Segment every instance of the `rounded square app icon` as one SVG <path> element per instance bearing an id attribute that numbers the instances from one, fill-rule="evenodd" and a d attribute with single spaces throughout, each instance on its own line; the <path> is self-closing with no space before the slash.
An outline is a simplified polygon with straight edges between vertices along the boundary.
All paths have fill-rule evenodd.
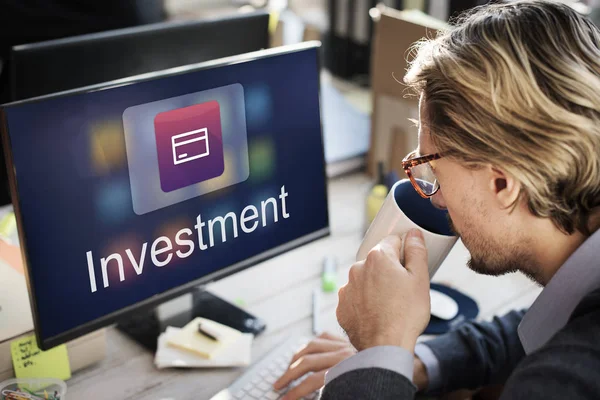
<path id="1" fill-rule="evenodd" d="M 125 140 L 133 207 L 136 214 L 140 215 L 245 181 L 249 176 L 249 162 L 243 85 L 237 83 L 211 89 L 129 107 L 123 113 Z"/>
<path id="2" fill-rule="evenodd" d="M 208 102 L 160 113 L 154 118 L 154 123 L 161 188 L 164 192 L 168 192 L 222 175 L 224 171 L 224 156 L 222 138 L 220 109 L 218 101 L 210 101 Z"/>

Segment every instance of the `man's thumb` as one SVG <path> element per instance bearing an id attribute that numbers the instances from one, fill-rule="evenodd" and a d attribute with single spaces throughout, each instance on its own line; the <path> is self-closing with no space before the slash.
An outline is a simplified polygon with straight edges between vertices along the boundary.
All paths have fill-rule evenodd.
<path id="1" fill-rule="evenodd" d="M 425 273 L 428 274 L 427 257 L 427 251 L 422 232 L 417 229 L 411 229 L 405 237 L 404 250 L 404 265 L 407 270 L 415 274 L 421 274 Z"/>

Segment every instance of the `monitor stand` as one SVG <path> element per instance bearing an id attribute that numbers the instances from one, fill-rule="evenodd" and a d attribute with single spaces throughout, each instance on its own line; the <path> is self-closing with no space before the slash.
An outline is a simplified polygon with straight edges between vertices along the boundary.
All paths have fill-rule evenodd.
<path id="1" fill-rule="evenodd" d="M 203 317 L 223 324 L 244 332 L 252 333 L 256 336 L 265 330 L 266 326 L 263 320 L 252 315 L 230 303 L 201 288 L 195 288 L 192 292 L 176 298 L 149 310 L 133 313 L 117 323 L 117 329 L 126 334 L 150 351 L 155 352 L 159 335 L 166 330 L 166 326 L 182 327 L 197 317 Z"/>

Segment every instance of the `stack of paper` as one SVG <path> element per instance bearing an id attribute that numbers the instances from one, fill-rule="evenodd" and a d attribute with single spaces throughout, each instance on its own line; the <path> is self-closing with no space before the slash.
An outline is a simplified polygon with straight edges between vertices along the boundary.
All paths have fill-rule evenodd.
<path id="1" fill-rule="evenodd" d="M 159 337 L 157 351 L 155 357 L 156 368 L 181 367 L 215 367 L 246 366 L 250 364 L 253 335 L 249 333 L 243 333 L 222 324 L 202 318 L 196 318 L 183 328 L 168 327 L 166 331 Z M 198 332 L 198 327 L 200 323 L 204 326 L 209 326 L 212 332 L 219 332 L 219 340 L 216 341 L 205 336 Z"/>

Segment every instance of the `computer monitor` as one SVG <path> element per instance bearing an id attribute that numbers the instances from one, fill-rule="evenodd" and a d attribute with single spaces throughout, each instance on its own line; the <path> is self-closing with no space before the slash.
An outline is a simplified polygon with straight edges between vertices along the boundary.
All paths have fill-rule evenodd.
<path id="1" fill-rule="evenodd" d="M 11 99 L 15 101 L 156 71 L 255 51 L 269 47 L 269 14 L 265 11 L 256 11 L 193 21 L 172 21 L 139 26 L 16 46 L 12 48 L 9 64 Z"/>
<path id="2" fill-rule="evenodd" d="M 8 104 L 0 107 L 2 133 L 32 308 L 38 344 L 46 349 L 150 308 L 211 281 L 217 280 L 281 253 L 329 234 L 325 165 L 320 115 L 318 42 L 270 49 Z"/>

